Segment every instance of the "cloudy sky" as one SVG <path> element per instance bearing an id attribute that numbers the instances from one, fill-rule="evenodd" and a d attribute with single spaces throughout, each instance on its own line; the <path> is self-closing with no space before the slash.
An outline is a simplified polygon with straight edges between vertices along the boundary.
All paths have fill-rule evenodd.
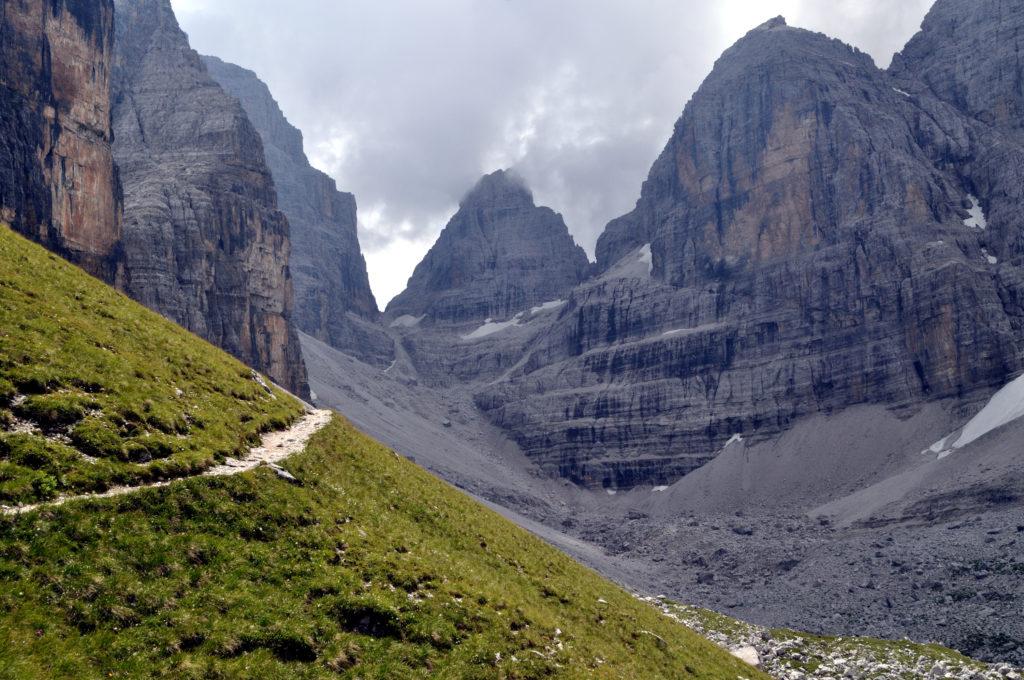
<path id="1" fill-rule="evenodd" d="M 194 48 L 255 70 L 271 88 L 289 119 L 305 133 L 306 150 L 314 164 L 337 179 L 340 187 L 355 194 L 360 206 L 360 236 L 380 306 L 399 292 L 464 195 L 483 173 L 513 166 L 528 180 L 539 202 L 562 213 L 576 239 L 590 254 L 606 222 L 632 209 L 641 184 L 685 104 L 721 52 L 751 28 L 776 15 L 785 15 L 790 24 L 825 32 L 862 48 L 883 67 L 918 28 L 931 0 L 289 0 L 171 0 Z"/>

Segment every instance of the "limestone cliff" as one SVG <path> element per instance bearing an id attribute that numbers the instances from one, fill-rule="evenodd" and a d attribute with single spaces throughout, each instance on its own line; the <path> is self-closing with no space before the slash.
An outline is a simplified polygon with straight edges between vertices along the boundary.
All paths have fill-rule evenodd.
<path id="1" fill-rule="evenodd" d="M 275 191 L 259 136 L 238 103 L 213 80 L 178 25 L 168 0 L 116 0 L 116 55 L 113 84 L 114 150 L 124 187 L 124 236 L 125 272 L 119 283 L 131 296 L 245 361 L 301 395 L 309 392 L 296 332 L 292 323 L 293 293 L 289 264 L 290 246 L 288 221 L 277 208 Z"/>
<path id="2" fill-rule="evenodd" d="M 114 34 L 114 9 L 112 0 L 73 2 L 66 0 L 3 0 L 0 27 L 0 220 L 109 281 L 116 275 L 121 234 L 119 189 L 111 149 L 110 79 Z"/>
<path id="3" fill-rule="evenodd" d="M 266 157 L 277 190 L 280 208 L 288 218 L 291 229 L 291 266 L 295 291 L 295 322 L 300 330 L 347 353 L 370 363 L 386 366 L 393 358 L 392 341 L 377 324 L 380 314 L 369 283 L 366 266 L 358 240 L 356 201 L 351 194 L 338 191 L 334 180 L 312 167 L 304 151 L 302 133 L 288 122 L 268 88 L 253 72 L 213 57 L 203 57 L 210 74 L 227 92 L 239 100 L 262 139 Z"/>

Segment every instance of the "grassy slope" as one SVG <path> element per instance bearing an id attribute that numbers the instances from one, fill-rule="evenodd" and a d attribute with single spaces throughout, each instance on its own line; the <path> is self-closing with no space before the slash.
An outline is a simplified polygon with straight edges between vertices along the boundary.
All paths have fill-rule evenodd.
<path id="1" fill-rule="evenodd" d="M 208 467 L 216 460 L 246 450 L 264 430 L 281 428 L 301 414 L 301 404 L 278 390 L 272 398 L 245 366 L 0 225 L 0 504 L 16 504 L 46 499 L 60 493 L 104 490 L 108 485 L 129 484 L 184 476 Z M 36 434 L 11 433 L 30 425 Z"/>
<path id="2" fill-rule="evenodd" d="M 377 678 L 758 678 L 763 677 L 643 603 L 358 432 L 339 418 L 286 464 L 304 485 L 289 484 L 265 468 L 233 477 L 191 479 L 113 499 L 80 501 L 19 516 L 0 516 L 0 679 L 119 677 L 232 678 L 326 677 Z M 38 434 L 0 433 L 0 500 L 30 501 L 56 493 L 185 474 L 248 445 L 260 430 L 293 419 L 301 406 L 280 392 L 272 399 L 243 366 L 0 226 L 0 395 L 7 427 L 31 420 Z"/>
<path id="3" fill-rule="evenodd" d="M 286 465 L 304 484 L 291 485 L 264 469 L 229 478 L 188 480 L 118 499 L 82 502 L 0 522 L 0 678 L 163 676 L 180 678 L 319 677 L 400 678 L 758 678 L 763 677 L 665 616 L 361 434 L 339 417 Z"/>

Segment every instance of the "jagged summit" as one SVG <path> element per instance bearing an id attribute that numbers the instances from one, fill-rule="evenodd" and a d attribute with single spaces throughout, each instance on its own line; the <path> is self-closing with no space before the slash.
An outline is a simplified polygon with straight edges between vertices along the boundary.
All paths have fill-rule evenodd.
<path id="1" fill-rule="evenodd" d="M 652 243 L 656 273 L 677 283 L 685 277 L 675 266 L 715 268 L 712 260 L 732 258 L 736 262 L 782 256 L 814 246 L 835 236 L 838 227 L 868 213 L 889 212 L 895 218 L 904 208 L 901 188 L 882 179 L 905 173 L 925 159 L 898 109 L 900 96 L 869 55 L 823 34 L 786 26 L 777 19 L 747 34 L 723 54 L 686 107 L 667 146 L 645 183 L 639 205 L 631 214 L 610 223 L 596 246 L 599 269 L 605 270 L 646 243 Z M 873 196 L 862 201 L 861 190 L 847 192 L 835 189 L 831 184 L 851 182 L 862 176 L 872 181 Z M 693 228 L 705 231 L 691 246 L 660 241 L 671 233 L 694 238 Z M 923 187 L 917 197 L 947 197 L 945 188 Z M 915 211 L 948 216 L 949 208 L 914 206 Z M 864 116 L 866 96 L 878 104 L 874 116 Z M 926 185 L 933 182 L 928 173 L 916 173 L 911 182 Z M 864 154 L 881 139 L 887 140 L 877 153 Z M 834 153 L 840 147 L 849 147 L 849 153 Z"/>
<path id="2" fill-rule="evenodd" d="M 754 31 L 764 31 L 782 27 L 788 27 L 788 24 L 784 16 L 780 15 L 769 20 L 755 28 Z"/>
<path id="3" fill-rule="evenodd" d="M 463 323 L 506 319 L 533 306 L 557 300 L 588 275 L 590 265 L 585 252 L 574 242 L 562 217 L 549 208 L 536 206 L 531 193 L 522 179 L 508 171 L 499 171 L 483 177 L 463 200 L 459 209 L 426 257 L 417 267 L 405 291 L 388 306 L 387 314 L 392 318 L 403 316 L 428 317 L 434 322 Z"/>
<path id="4" fill-rule="evenodd" d="M 502 207 L 535 207 L 534 198 L 524 179 L 512 170 L 501 169 L 483 177 L 463 199 L 460 205 L 481 205 L 493 208 Z"/>

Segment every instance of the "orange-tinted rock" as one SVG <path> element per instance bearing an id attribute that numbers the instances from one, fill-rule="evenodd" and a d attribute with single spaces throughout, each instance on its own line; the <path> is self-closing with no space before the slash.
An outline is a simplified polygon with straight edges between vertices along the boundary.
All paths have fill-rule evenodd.
<path id="1" fill-rule="evenodd" d="M 2 44 L 0 48 L 0 210 L 0 219 L 98 276 L 113 280 L 118 266 L 118 246 L 121 236 L 119 191 L 111 147 L 110 95 L 114 8 L 111 0 L 67 3 L 61 0 L 27 0 L 3 3 Z"/>

